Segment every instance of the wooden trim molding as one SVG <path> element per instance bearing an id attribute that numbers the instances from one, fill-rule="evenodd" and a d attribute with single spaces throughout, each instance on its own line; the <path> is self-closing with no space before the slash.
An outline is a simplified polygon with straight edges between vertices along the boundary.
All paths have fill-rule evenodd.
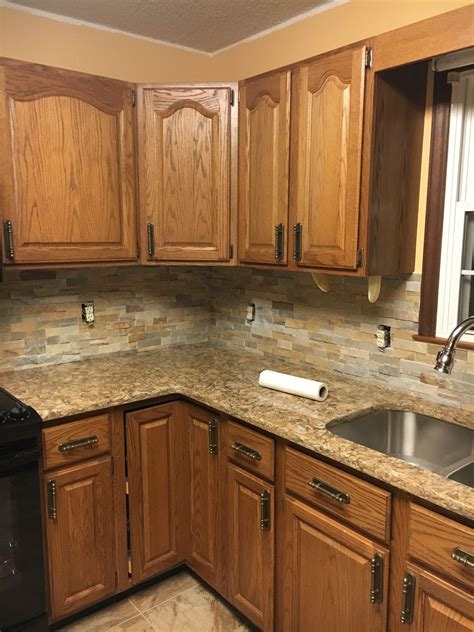
<path id="1" fill-rule="evenodd" d="M 447 340 L 446 338 L 442 338 L 434 336 L 426 336 L 418 334 L 413 334 L 413 340 L 420 342 L 425 342 L 430 344 L 439 345 L 441 346 L 446 344 Z M 468 350 L 474 350 L 474 343 L 466 342 L 459 342 L 457 346 L 458 348 Z"/>
<path id="2" fill-rule="evenodd" d="M 435 73 L 434 85 L 430 159 L 428 182 L 428 189 L 421 288 L 421 297 L 419 321 L 419 335 L 435 339 L 436 329 L 438 292 L 442 237 L 447 160 L 449 133 L 449 121 L 451 98 L 451 86 L 447 81 L 447 72 Z"/>

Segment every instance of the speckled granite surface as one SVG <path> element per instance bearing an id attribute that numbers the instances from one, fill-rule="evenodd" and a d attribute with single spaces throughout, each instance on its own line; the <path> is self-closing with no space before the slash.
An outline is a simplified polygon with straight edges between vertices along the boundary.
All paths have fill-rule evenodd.
<path id="1" fill-rule="evenodd" d="M 327 430 L 327 424 L 378 409 L 404 409 L 427 414 L 474 428 L 473 412 L 433 405 L 410 395 L 339 376 L 334 373 L 316 375 L 314 369 L 278 359 L 262 357 L 249 352 L 206 344 L 172 348 L 131 356 L 114 356 L 4 374 L 0 376 L 0 385 L 36 408 L 45 421 L 168 394 L 181 394 L 275 434 L 376 478 L 383 482 L 464 516 L 474 519 L 474 490 L 433 473 L 337 437 Z M 258 385 L 258 374 L 264 367 L 316 379 L 323 379 L 329 384 L 330 394 L 324 404 L 263 388 Z"/>

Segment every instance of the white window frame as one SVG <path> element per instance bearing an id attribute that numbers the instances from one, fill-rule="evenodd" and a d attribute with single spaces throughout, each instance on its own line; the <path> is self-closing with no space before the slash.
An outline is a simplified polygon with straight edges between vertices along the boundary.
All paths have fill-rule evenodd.
<path id="1" fill-rule="evenodd" d="M 463 276 L 472 276 L 474 272 L 462 270 L 463 243 L 466 214 L 470 211 L 474 211 L 474 69 L 461 72 L 451 72 L 447 79 L 452 85 L 452 98 L 450 116 L 445 199 L 438 300 L 436 335 L 442 338 L 447 338 L 458 322 L 461 282 Z M 474 342 L 474 332 L 470 331 L 463 336 L 462 341 Z"/>

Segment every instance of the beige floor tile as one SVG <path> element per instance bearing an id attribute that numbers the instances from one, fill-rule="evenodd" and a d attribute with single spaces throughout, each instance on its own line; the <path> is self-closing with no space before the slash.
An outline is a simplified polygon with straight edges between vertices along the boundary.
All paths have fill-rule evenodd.
<path id="1" fill-rule="evenodd" d="M 183 571 L 133 595 L 130 596 L 130 601 L 142 612 L 150 609 L 170 599 L 174 598 L 183 592 L 198 585 L 197 580 L 189 573 Z"/>
<path id="2" fill-rule="evenodd" d="M 144 613 L 146 618 L 152 623 L 156 632 L 243 632 L 248 630 L 226 605 L 200 584 Z"/>
<path id="3" fill-rule="evenodd" d="M 129 619 L 110 629 L 110 632 L 154 632 L 154 629 L 150 622 L 146 620 L 146 619 L 143 615 L 139 614 L 138 616 Z M 86 629 L 83 630 L 86 632 Z"/>
<path id="4" fill-rule="evenodd" d="M 137 615 L 138 611 L 127 598 L 99 611 L 89 616 L 83 618 L 61 629 L 62 632 L 103 632 L 107 630 L 114 629 L 120 623 Z"/>

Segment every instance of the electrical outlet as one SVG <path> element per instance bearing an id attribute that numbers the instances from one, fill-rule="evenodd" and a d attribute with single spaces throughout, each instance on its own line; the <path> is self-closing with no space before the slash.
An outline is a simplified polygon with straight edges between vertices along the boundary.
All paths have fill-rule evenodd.
<path id="1" fill-rule="evenodd" d="M 82 318 L 85 323 L 90 324 L 94 323 L 95 319 L 94 310 L 94 302 L 92 301 L 88 301 L 90 302 L 82 303 Z"/>
<path id="2" fill-rule="evenodd" d="M 387 348 L 391 347 L 391 327 L 386 325 L 378 325 L 377 329 L 376 338 L 376 342 L 377 346 L 381 351 L 385 351 Z"/>
<path id="3" fill-rule="evenodd" d="M 249 303 L 247 307 L 247 309 L 246 322 L 249 323 L 253 322 L 255 319 L 256 307 L 254 303 Z"/>

